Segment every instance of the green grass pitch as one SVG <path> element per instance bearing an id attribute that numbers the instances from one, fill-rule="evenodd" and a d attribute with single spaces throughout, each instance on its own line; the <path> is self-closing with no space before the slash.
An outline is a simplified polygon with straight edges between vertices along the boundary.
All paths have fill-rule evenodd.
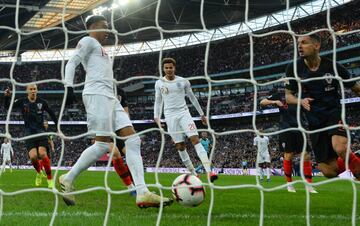
<path id="1" fill-rule="evenodd" d="M 211 219 L 211 225 L 222 226 L 259 225 L 260 203 L 260 193 L 258 189 L 252 188 L 241 188 L 243 189 L 214 190 L 214 206 Z M 353 201 L 353 188 L 351 183 L 347 181 L 339 181 L 317 186 L 318 194 L 311 194 L 311 225 L 334 225 L 338 226 L 351 225 L 351 217 Z M 0 225 L 13 226 L 17 225 L 36 226 L 49 225 L 55 202 L 55 195 L 47 191 L 36 191 L 8 196 L 3 196 L 3 210 Z M 264 193 L 264 225 L 284 226 L 295 225 L 306 225 L 306 193 L 303 184 L 296 184 L 297 193 L 289 193 L 284 189 Z M 103 225 L 108 199 L 107 194 L 103 189 L 82 194 L 76 196 L 77 206 L 69 207 L 64 204 L 60 195 L 59 197 L 59 208 L 54 225 L 69 226 L 88 226 Z M 111 207 L 108 225 L 140 226 L 155 225 L 159 209 L 152 208 L 146 209 L 139 209 L 135 204 L 135 199 L 130 197 L 129 193 L 111 195 Z M 207 188 L 206 198 L 204 203 L 200 206 L 195 208 L 185 208 L 175 203 L 171 206 L 164 209 L 161 222 L 165 226 L 198 226 L 207 224 L 207 218 L 210 201 L 210 189 Z M 35 174 L 33 170 L 16 170 L 11 174 L 8 170 L 0 177 L 0 188 L 2 192 L 12 192 L 24 189 L 34 188 Z M 104 185 L 104 172 L 85 172 L 78 179 L 76 183 L 76 190 L 83 189 Z M 232 176 L 220 175 L 219 180 L 214 184 L 219 186 L 255 184 L 255 176 Z M 117 191 L 125 189 L 114 172 L 109 172 L 108 182 L 111 189 Z M 170 186 L 172 181 L 179 175 L 176 174 L 159 174 L 160 183 L 166 186 Z M 264 187 L 271 188 L 284 184 L 284 178 L 273 176 L 271 183 L 263 182 Z M 146 174 L 146 183 L 155 183 L 155 174 Z M 359 210 L 360 199 L 358 194 L 357 201 L 357 224 L 360 225 Z M 170 196 L 170 190 L 164 190 L 165 195 Z M 325 179 L 318 177 L 313 180 L 317 182 Z M 46 188 L 46 180 L 44 179 L 42 187 Z M 359 191 L 360 185 L 355 188 Z M 203 175 L 202 180 L 207 180 Z M 156 187 L 151 189 L 156 191 Z"/>

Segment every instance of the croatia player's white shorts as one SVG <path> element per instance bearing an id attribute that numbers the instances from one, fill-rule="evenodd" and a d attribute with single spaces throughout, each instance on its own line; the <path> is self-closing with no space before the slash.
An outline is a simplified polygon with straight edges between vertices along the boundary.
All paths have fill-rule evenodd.
<path id="1" fill-rule="evenodd" d="M 270 157 L 270 155 L 268 154 L 258 154 L 257 158 L 257 162 L 260 163 L 269 163 L 271 162 Z"/>
<path id="2" fill-rule="evenodd" d="M 193 135 L 198 135 L 197 128 L 189 112 L 190 111 L 184 111 L 176 114 L 168 115 L 165 116 L 165 120 L 167 125 L 168 131 L 170 135 L 175 143 L 179 143 L 184 141 L 184 135 L 185 133 L 187 137 L 195 136 Z"/>
<path id="3" fill-rule="evenodd" d="M 85 108 L 87 115 L 87 121 L 88 131 L 92 132 L 98 136 L 107 136 L 111 135 L 111 133 L 116 131 L 125 127 L 132 126 L 132 124 L 127 113 L 126 113 L 121 105 L 117 99 L 101 95 L 83 95 L 83 100 Z"/>

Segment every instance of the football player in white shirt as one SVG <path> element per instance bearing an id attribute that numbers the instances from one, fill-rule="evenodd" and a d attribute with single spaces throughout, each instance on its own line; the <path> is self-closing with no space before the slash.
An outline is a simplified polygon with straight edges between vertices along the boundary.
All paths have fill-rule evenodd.
<path id="1" fill-rule="evenodd" d="M 10 172 L 12 172 L 11 156 L 14 156 L 13 148 L 12 148 L 11 144 L 6 137 L 5 139 L 4 137 L 4 142 L 1 146 L 1 150 L 0 152 L 3 158 L 3 163 L 2 163 L 0 175 L 4 172 L 5 172 L 5 168 L 6 164 L 8 164 L 10 168 Z"/>
<path id="2" fill-rule="evenodd" d="M 211 183 L 218 178 L 217 174 L 211 170 L 211 165 L 206 151 L 200 142 L 196 126 L 187 107 L 185 97 L 187 96 L 200 115 L 202 123 L 206 126 L 207 120 L 203 112 L 199 103 L 192 91 L 190 83 L 188 80 L 182 77 L 175 75 L 176 65 L 176 61 L 172 58 L 164 58 L 162 62 L 164 73 L 165 71 L 165 76 L 157 81 L 155 86 L 154 120 L 160 127 L 160 114 L 163 102 L 165 119 L 169 132 L 173 140 L 183 163 L 192 175 L 197 175 L 195 169 L 187 152 L 184 140 L 184 134 L 186 134 L 189 138 L 194 146 L 198 156 L 202 163 L 207 174 L 210 174 Z"/>
<path id="3" fill-rule="evenodd" d="M 263 180 L 264 174 L 265 168 L 266 170 L 267 178 L 267 182 L 270 182 L 270 165 L 271 159 L 270 161 L 269 147 L 268 149 L 269 143 L 269 138 L 266 136 L 261 135 L 257 135 L 254 139 L 254 146 L 256 146 L 258 151 L 257 152 L 258 171 L 260 176 L 260 182 L 264 181 Z"/>
<path id="4" fill-rule="evenodd" d="M 101 44 L 106 40 L 108 35 L 108 31 L 93 31 L 99 29 L 108 30 L 108 24 L 105 17 L 101 16 L 91 16 L 86 21 L 86 28 L 90 31 L 88 36 L 82 38 L 78 44 L 76 50 L 67 63 L 65 70 L 65 85 L 68 91 L 67 104 L 71 104 L 74 99 L 73 86 L 76 67 L 81 63 L 86 71 L 85 86 L 82 94 L 87 116 L 88 131 L 95 134 L 95 143 L 84 150 L 80 157 L 70 171 L 59 178 L 61 190 L 64 194 L 63 199 L 67 205 L 75 205 L 75 199 L 74 195 L 66 194 L 74 190 L 73 183 L 77 176 L 91 166 L 102 156 L 110 150 L 119 151 L 110 144 L 113 140 L 111 137 L 114 131 L 121 137 L 128 137 L 125 142 L 127 163 L 133 178 L 137 193 L 136 203 L 140 208 L 153 207 L 159 207 L 162 202 L 164 206 L 172 204 L 172 200 L 167 198 L 161 197 L 149 191 L 145 184 L 143 163 L 140 151 L 141 142 L 133 127 L 128 115 L 124 110 L 119 101 L 115 96 L 115 87 L 112 66 L 112 61 Z"/>

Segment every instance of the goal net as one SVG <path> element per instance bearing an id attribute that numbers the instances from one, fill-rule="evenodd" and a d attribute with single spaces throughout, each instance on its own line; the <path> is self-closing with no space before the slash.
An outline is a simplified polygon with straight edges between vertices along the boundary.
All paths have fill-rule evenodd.
<path id="1" fill-rule="evenodd" d="M 344 83 L 352 81 L 358 82 L 360 72 L 358 55 L 348 56 L 358 51 L 360 19 L 357 15 L 356 1 L 345 0 L 303 1 L 282 1 L 282 10 L 257 19 L 257 10 L 271 5 L 256 5 L 249 1 L 193 1 L 199 3 L 198 17 L 201 27 L 177 29 L 164 28 L 161 10 L 171 10 L 176 24 L 180 21 L 184 8 L 172 8 L 168 1 L 159 0 L 149 4 L 156 4 L 156 11 L 152 18 L 154 26 L 142 26 L 129 32 L 120 32 L 115 15 L 118 9 L 126 19 L 126 7 L 119 6 L 121 1 L 114 1 L 107 10 L 101 8 L 96 12 L 109 18 L 109 32 L 114 44 L 105 47 L 111 56 L 114 64 L 114 84 L 134 88 L 139 84 L 152 84 L 164 75 L 161 60 L 167 56 L 172 56 L 179 62 L 178 73 L 191 73 L 185 76 L 197 90 L 196 94 L 208 119 L 208 127 L 199 127 L 199 132 L 209 132 L 212 143 L 210 158 L 219 173 L 231 168 L 241 168 L 240 161 L 257 156 L 251 140 L 257 135 L 267 135 L 273 140 L 270 148 L 278 149 L 277 136 L 283 132 L 297 130 L 301 132 L 305 141 L 310 134 L 340 126 L 334 125 L 311 132 L 301 121 L 301 110 L 298 103 L 297 116 L 299 127 L 282 130 L 272 121 L 279 112 L 277 108 L 262 109 L 259 105 L 259 100 L 266 96 L 273 87 L 284 91 L 284 83 L 289 82 L 289 78 L 285 78 L 285 66 L 298 59 L 297 38 L 305 35 L 319 34 L 323 41 L 321 55 L 333 59 L 335 76 L 320 79 L 336 79 L 340 85 L 343 128 L 349 138 L 353 136 L 359 142 L 359 128 L 356 103 L 360 101 L 345 88 Z M 11 37 L 16 39 L 15 51 L 1 51 L 2 71 L 10 76 L 0 75 L 0 86 L 3 90 L 9 87 L 12 91 L 9 109 L 3 109 L 4 117 L 0 137 L 9 138 L 14 143 L 41 136 L 53 136 L 59 145 L 58 152 L 53 153 L 54 180 L 57 181 L 62 169 L 70 169 L 82 152 L 72 153 L 71 148 L 85 149 L 85 139 L 92 134 L 86 131 L 83 106 L 80 104 L 69 110 L 65 105 L 68 90 L 64 86 L 64 68 L 73 49 L 68 47 L 80 36 L 86 35 L 89 31 L 72 29 L 67 22 L 73 10 L 69 8 L 73 1 L 49 1 L 62 7 L 60 26 L 50 26 L 33 30 L 25 29 L 21 22 L 22 1 L 18 0 L 13 5 L 4 3 L 0 11 L 14 6 L 15 19 L 14 26 L 0 26 L 0 30 L 11 32 Z M 75 195 L 98 192 L 105 193 L 99 203 L 106 203 L 105 214 L 96 215 L 96 209 L 88 209 L 86 213 L 80 210 L 86 207 L 86 200 L 68 214 L 63 212 L 62 195 L 57 185 L 53 189 L 41 188 L 25 188 L 18 184 L 14 185 L 15 190 L 9 191 L 0 187 L 0 222 L 18 222 L 6 220 L 7 217 L 50 217 L 51 221 L 41 222 L 50 225 L 72 225 L 72 220 L 61 222 L 57 219 L 74 216 L 103 218 L 102 225 L 114 225 L 112 220 L 123 213 L 115 213 L 111 210 L 118 204 L 113 201 L 114 197 L 130 193 L 125 189 L 119 189 L 118 179 L 112 176 L 111 155 L 106 157 L 103 164 L 104 176 L 96 179 L 100 186 L 76 189 Z M 220 225 L 223 220 L 230 225 L 239 225 L 250 217 L 255 224 L 264 225 L 268 219 L 278 225 L 286 225 L 282 215 L 267 216 L 265 207 L 268 193 L 280 194 L 288 185 L 285 181 L 269 186 L 261 182 L 258 176 L 254 177 L 254 183 L 242 183 L 240 176 L 237 184 L 228 184 L 224 175 L 224 183 L 210 183 L 210 178 L 201 178 L 207 190 L 206 201 L 208 206 L 204 224 L 211 225 Z M 56 132 L 49 132 L 28 136 L 18 136 L 23 130 L 21 115 L 14 115 L 13 106 L 16 95 L 24 93 L 25 87 L 35 82 L 41 90 L 46 90 L 41 94 L 50 96 L 56 92 L 45 92 L 57 90 L 65 95 L 55 103 L 59 108 L 59 123 Z M 178 162 L 172 163 L 171 158 L 176 155 L 166 129 L 147 124 L 136 131 L 141 135 L 153 134 L 142 140 L 143 159 L 146 166 L 152 165 L 154 173 L 150 183 L 146 178 L 148 186 L 162 196 L 170 194 L 171 182 L 160 178 L 165 167 L 181 168 Z M 247 207 L 242 206 L 233 213 L 213 213 L 217 205 L 222 205 L 218 196 L 231 191 L 237 192 L 243 190 L 256 190 L 259 194 L 257 214 L 237 214 Z M 51 213 L 30 214 L 26 211 L 14 212 L 7 209 L 4 200 L 13 196 L 21 197 L 36 192 L 53 194 L 54 205 Z M 229 5 L 241 8 L 239 12 L 245 20 L 234 25 L 228 17 L 229 25 L 208 29 L 205 4 Z M 23 51 L 22 46 L 23 39 L 34 34 L 38 36 L 56 30 L 62 30 L 64 41 L 63 49 L 53 51 L 49 50 Z M 352 177 L 339 177 L 310 183 L 315 188 L 344 181 L 352 185 L 351 213 L 343 220 L 348 220 L 354 226 L 358 223 L 358 183 Z M 173 220 L 162 205 L 158 211 L 139 214 L 140 224 L 168 225 L 172 220 L 177 226 L 181 219 L 177 214 Z M 129 106 L 136 119 L 143 123 L 152 121 L 152 105 L 145 105 L 149 98 L 137 105 L 140 97 L 133 98 Z M 303 224 L 313 225 L 312 204 L 316 198 L 316 202 L 328 201 L 320 198 L 322 194 L 314 198 L 305 188 L 305 199 L 300 199 L 304 204 Z M 156 30 L 159 40 L 125 44 L 122 40 L 140 40 L 143 32 Z M 306 149 L 305 143 L 299 161 L 301 179 L 292 181 L 293 185 L 310 185 L 305 178 L 303 166 Z M 353 75 L 350 79 L 341 79 L 336 68 L 336 62 L 346 65 Z M 79 68 L 75 90 L 79 91 L 83 88 L 85 72 Z M 299 88 L 305 82 L 313 81 L 320 78 L 313 78 L 302 81 L 296 72 L 295 77 Z M 123 218 L 122 223 L 132 225 L 132 214 L 124 213 L 130 219 Z M 354 139 L 348 139 L 347 154 L 354 146 Z M 278 165 L 272 174 L 282 174 L 282 162 Z M 42 37 L 43 44 L 46 49 L 51 40 Z M 31 200 L 25 199 L 19 205 L 31 205 Z M 146 221 L 148 215 L 157 220 L 150 223 Z M 344 18 L 342 13 L 350 10 L 349 18 Z M 41 64 L 47 59 L 51 62 L 48 67 Z M 136 203 L 122 203 L 124 212 L 127 206 Z M 317 204 L 314 208 L 326 208 L 326 205 Z M 327 218 L 332 216 L 320 215 L 316 219 Z M 193 215 L 188 215 L 188 222 L 192 222 Z M 33 72 L 24 75 L 21 70 Z M 6 185 L 3 175 L 1 184 Z M 132 69 L 144 67 L 137 72 Z M 253 168 L 258 168 L 257 159 Z M 303 97 L 300 88 L 298 96 Z M 24 150 L 23 158 L 28 158 Z M 159 152 L 155 156 L 150 151 Z M 277 159 L 282 158 L 277 151 Z M 294 72 L 298 65 L 293 64 Z"/>

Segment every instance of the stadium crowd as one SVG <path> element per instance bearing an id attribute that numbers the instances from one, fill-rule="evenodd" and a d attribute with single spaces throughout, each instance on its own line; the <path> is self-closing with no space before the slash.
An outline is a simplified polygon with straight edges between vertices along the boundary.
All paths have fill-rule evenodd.
<path id="1" fill-rule="evenodd" d="M 208 73 L 211 74 L 233 71 L 249 68 L 250 56 L 250 52 L 249 39 L 248 35 L 242 35 L 234 38 L 213 42 L 210 49 L 208 63 Z M 273 64 L 293 59 L 293 41 L 292 36 L 286 33 L 276 33 L 276 34 L 260 37 L 254 37 L 254 66 Z M 349 5 L 342 8 L 331 14 L 331 21 L 332 29 L 340 35 L 336 36 L 336 44 L 338 48 L 359 43 L 360 39 L 360 34 L 357 32 L 350 34 L 342 35 L 346 32 L 359 29 L 360 27 L 360 8 Z M 114 73 L 117 80 L 125 79 L 130 77 L 148 75 L 158 75 L 158 53 L 153 54 L 147 54 L 117 57 L 114 62 Z M 204 74 L 204 67 L 205 45 L 200 46 L 164 51 L 164 56 L 168 56 L 175 57 L 178 63 L 177 68 L 179 75 L 186 77 L 200 75 Z M 25 63 L 17 64 L 14 69 L 13 78 L 19 82 L 25 82 L 38 81 L 46 79 L 61 79 L 61 63 L 55 62 L 53 63 Z M 326 13 L 320 13 L 301 20 L 296 20 L 292 22 L 292 27 L 293 31 L 299 34 L 318 29 L 327 28 L 326 21 Z M 322 51 L 331 50 L 333 41 L 330 33 L 325 31 L 318 32 L 322 38 Z M 44 90 L 63 90 L 63 85 L 60 83 L 43 83 L 39 85 L 39 89 Z M 0 78 L 10 78 L 10 71 L 11 65 L 7 64 L 3 64 L 0 68 Z M 76 79 L 77 83 L 84 81 L 84 71 L 80 68 L 78 68 Z M 287 30 L 286 25 L 280 25 L 275 27 L 263 30 L 261 32 L 266 32 L 278 30 Z M 0 83 L 0 88 L 4 89 L 9 83 Z M 146 60 L 142 59 L 146 56 Z"/>
<path id="2" fill-rule="evenodd" d="M 252 128 L 251 121 L 243 121 L 233 120 L 230 125 L 215 123 L 212 127 L 216 133 L 214 136 L 216 140 L 213 158 L 213 163 L 215 167 L 222 168 L 242 168 L 241 162 L 246 160 L 249 167 L 255 167 L 257 151 L 253 144 L 254 133 L 241 131 L 240 130 Z M 152 131 L 141 135 L 142 147 L 142 154 L 145 167 L 154 167 L 159 156 L 161 140 L 160 132 L 156 131 Z M 83 149 L 90 144 L 90 139 L 87 135 L 78 139 L 65 140 L 63 161 L 62 159 L 61 166 L 71 166 L 80 155 Z M 183 167 L 182 162 L 176 153 L 170 136 L 166 135 L 164 150 L 160 166 L 167 167 Z M 269 149 L 273 168 L 282 168 L 282 159 L 283 153 L 279 150 L 278 135 L 271 135 Z M 12 144 L 15 151 L 14 163 L 17 165 L 31 165 L 28 159 L 24 141 L 13 141 Z M 264 128 L 268 132 L 272 132 L 278 130 L 278 125 L 273 121 L 278 121 L 277 116 L 269 116 L 264 118 L 260 118 L 256 128 Z M 61 131 L 68 136 L 76 136 L 87 132 L 86 126 L 69 126 L 61 126 Z M 353 127 L 359 126 L 360 116 L 357 107 L 348 108 L 348 124 Z M 55 152 L 51 153 L 52 164 L 57 166 L 61 152 L 61 141 L 59 137 L 54 136 Z M 360 150 L 360 130 L 351 130 L 352 144 L 352 150 L 355 152 Z M 23 126 L 10 125 L 10 132 L 12 136 L 18 138 L 24 136 Z M 190 157 L 196 161 L 193 163 L 199 163 L 192 145 L 187 140 L 187 145 Z M 139 133 L 145 128 L 135 124 L 135 127 Z M 223 133 L 235 130 L 239 132 L 226 134 Z M 1 133 L 5 130 L 4 125 L 1 125 Z M 99 162 L 100 165 L 105 165 L 105 162 Z M 55 131 L 55 128 L 51 128 L 50 131 Z M 213 140 L 210 133 L 210 139 Z"/>

